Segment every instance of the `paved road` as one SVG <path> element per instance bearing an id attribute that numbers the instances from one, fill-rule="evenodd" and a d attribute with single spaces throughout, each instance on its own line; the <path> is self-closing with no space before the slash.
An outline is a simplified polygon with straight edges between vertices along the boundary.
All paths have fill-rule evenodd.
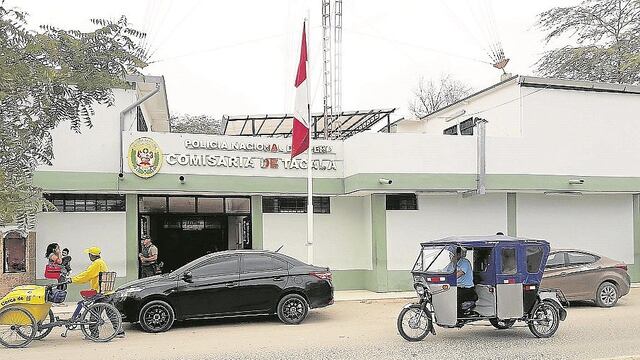
<path id="1" fill-rule="evenodd" d="M 32 342 L 29 348 L 16 350 L 0 349 L 0 358 L 5 359 L 130 359 L 142 360 L 149 359 L 350 359 L 460 359 L 464 358 L 485 359 L 507 358 L 514 359 L 589 359 L 640 354 L 640 288 L 636 288 L 613 309 L 601 309 L 585 304 L 570 308 L 567 321 L 563 322 L 555 336 L 550 339 L 535 339 L 524 325 L 501 331 L 482 325 L 468 326 L 462 329 L 437 329 L 437 337 L 430 336 L 422 342 L 408 343 L 399 336 L 395 327 L 396 316 L 406 300 L 392 300 L 357 302 L 339 302 L 329 308 L 313 311 L 301 326 L 285 326 L 271 318 L 205 321 L 184 323 L 164 334 L 147 334 L 130 325 L 126 325 L 127 337 L 104 344 L 96 344 L 83 340 L 79 332 L 74 332 L 66 340 L 60 337 L 57 329 L 45 340 Z"/>

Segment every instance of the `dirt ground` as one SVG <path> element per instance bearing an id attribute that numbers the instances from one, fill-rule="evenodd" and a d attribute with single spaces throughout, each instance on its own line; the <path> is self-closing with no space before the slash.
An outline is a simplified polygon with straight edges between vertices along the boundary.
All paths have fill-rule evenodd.
<path id="1" fill-rule="evenodd" d="M 297 326 L 286 326 L 271 317 L 180 322 L 171 331 L 161 334 L 148 334 L 129 324 L 125 325 L 126 337 L 107 343 L 96 344 L 83 339 L 79 331 L 71 332 L 67 339 L 60 337 L 61 330 L 55 329 L 44 341 L 34 341 L 25 349 L 0 349 L 0 359 L 137 359 L 359 359 L 460 359 L 464 358 L 485 359 L 505 358 L 516 359 L 589 359 L 640 354 L 640 288 L 634 288 L 615 308 L 601 309 L 589 304 L 580 304 L 569 308 L 568 317 L 561 325 L 555 336 L 549 339 L 535 339 L 524 324 L 518 324 L 511 330 L 496 330 L 487 323 L 467 326 L 462 329 L 437 329 L 437 335 L 416 343 L 408 343 L 399 336 L 396 329 L 396 318 L 406 300 L 354 301 L 339 302 L 327 308 L 312 311 L 304 323 Z"/>

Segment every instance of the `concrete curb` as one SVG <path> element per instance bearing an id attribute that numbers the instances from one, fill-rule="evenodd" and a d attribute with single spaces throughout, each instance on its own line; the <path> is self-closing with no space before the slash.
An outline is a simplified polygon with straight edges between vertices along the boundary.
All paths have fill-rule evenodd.
<path id="1" fill-rule="evenodd" d="M 640 355 L 634 355 L 630 356 L 613 357 L 609 358 L 601 358 L 595 360 L 640 360 Z"/>

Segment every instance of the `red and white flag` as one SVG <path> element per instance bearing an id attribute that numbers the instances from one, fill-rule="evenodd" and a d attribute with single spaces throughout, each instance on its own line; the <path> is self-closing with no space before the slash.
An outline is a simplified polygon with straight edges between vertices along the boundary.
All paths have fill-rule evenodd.
<path id="1" fill-rule="evenodd" d="M 295 83 L 296 92 L 295 99 L 294 115 L 292 133 L 292 140 L 291 159 L 308 149 L 309 145 L 309 131 L 310 127 L 309 110 L 308 86 L 307 73 L 307 64 L 308 60 L 307 55 L 306 30 L 305 25 L 303 25 L 302 42 L 300 56 Z"/>

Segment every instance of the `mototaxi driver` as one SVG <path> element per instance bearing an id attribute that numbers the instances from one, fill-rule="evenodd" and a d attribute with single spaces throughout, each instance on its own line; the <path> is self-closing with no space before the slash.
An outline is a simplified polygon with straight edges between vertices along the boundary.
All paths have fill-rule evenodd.
<path id="1" fill-rule="evenodd" d="M 457 302 L 458 316 L 462 316 L 462 311 L 461 306 L 463 302 L 470 301 L 475 301 L 479 299 L 474 289 L 472 264 L 470 262 L 465 256 L 465 251 L 459 246 L 457 246 L 454 253 L 451 253 L 451 258 L 452 264 L 455 264 L 455 272 L 457 280 Z"/>

